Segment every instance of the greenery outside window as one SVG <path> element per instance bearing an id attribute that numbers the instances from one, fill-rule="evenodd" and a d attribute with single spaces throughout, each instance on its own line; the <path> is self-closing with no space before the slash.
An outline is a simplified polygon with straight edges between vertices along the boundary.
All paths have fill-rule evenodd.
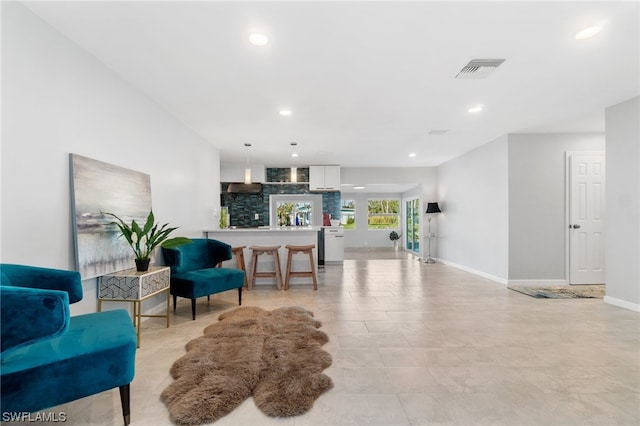
<path id="1" fill-rule="evenodd" d="M 341 214 L 340 218 L 341 224 L 345 229 L 355 229 L 355 206 L 356 204 L 354 200 L 341 199 Z"/>
<path id="2" fill-rule="evenodd" d="M 278 202 L 276 210 L 277 212 L 277 226 L 311 226 L 313 222 L 312 211 L 312 207 L 311 203 L 299 202 Z"/>
<path id="3" fill-rule="evenodd" d="M 368 199 L 368 229 L 399 229 L 400 225 L 400 199 Z"/>

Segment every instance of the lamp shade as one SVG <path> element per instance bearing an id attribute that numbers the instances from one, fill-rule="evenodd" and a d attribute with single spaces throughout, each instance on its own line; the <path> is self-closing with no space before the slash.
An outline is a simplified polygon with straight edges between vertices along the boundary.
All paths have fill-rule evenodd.
<path id="1" fill-rule="evenodd" d="M 441 213 L 441 211 L 439 207 L 437 202 L 429 202 L 427 206 L 426 214 L 439 213 Z"/>

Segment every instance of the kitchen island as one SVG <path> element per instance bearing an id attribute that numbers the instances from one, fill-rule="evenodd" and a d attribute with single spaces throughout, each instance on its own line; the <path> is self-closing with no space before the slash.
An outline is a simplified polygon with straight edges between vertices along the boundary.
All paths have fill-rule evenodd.
<path id="1" fill-rule="evenodd" d="M 318 245 L 318 233 L 321 228 L 316 226 L 265 227 L 254 228 L 233 228 L 204 230 L 205 237 L 221 241 L 234 246 L 247 246 L 244 250 L 244 256 L 246 260 L 247 276 L 251 269 L 251 246 L 281 246 L 279 250 L 280 263 L 283 281 L 286 273 L 287 252 L 286 245 L 309 245 L 313 243 L 316 247 L 313 251 L 317 274 L 318 255 L 317 251 Z M 272 256 L 262 254 L 258 259 L 258 271 L 274 271 L 274 265 Z M 293 259 L 292 271 L 309 270 L 309 261 L 308 256 L 296 255 Z M 311 284 L 311 278 L 291 278 L 291 285 L 295 286 L 297 282 L 302 285 Z M 275 285 L 275 279 L 257 278 L 256 285 Z M 236 262 L 235 259 L 223 262 L 224 267 L 236 268 Z"/>

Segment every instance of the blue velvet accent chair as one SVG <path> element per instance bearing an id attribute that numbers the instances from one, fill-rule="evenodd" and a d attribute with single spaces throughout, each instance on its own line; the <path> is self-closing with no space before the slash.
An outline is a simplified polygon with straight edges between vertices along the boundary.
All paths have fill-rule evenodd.
<path id="1" fill-rule="evenodd" d="M 125 426 L 130 422 L 130 384 L 134 376 L 137 339 L 131 318 L 126 310 L 114 310 L 70 317 L 69 304 L 81 300 L 83 296 L 81 278 L 79 272 L 10 264 L 0 264 L 0 325 L 1 331 L 0 408 L 4 418 L 14 413 L 35 412 L 119 387 Z"/>
<path id="2" fill-rule="evenodd" d="M 165 264 L 171 267 L 170 292 L 173 297 L 173 307 L 175 312 L 177 296 L 191 299 L 192 319 L 195 320 L 196 314 L 196 299 L 205 296 L 209 299 L 212 294 L 234 289 L 238 289 L 238 300 L 240 306 L 242 299 L 242 290 L 245 278 L 245 272 L 237 269 L 216 267 L 218 263 L 232 259 L 231 245 L 217 240 L 202 239 L 192 239 L 192 242 L 175 248 L 162 248 Z"/>

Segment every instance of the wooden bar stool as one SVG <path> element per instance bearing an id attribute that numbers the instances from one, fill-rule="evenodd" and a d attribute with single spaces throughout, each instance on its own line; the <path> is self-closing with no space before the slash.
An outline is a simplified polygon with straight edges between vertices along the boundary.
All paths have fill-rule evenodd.
<path id="1" fill-rule="evenodd" d="M 288 291 L 289 287 L 290 277 L 312 277 L 313 281 L 314 290 L 317 290 L 317 285 L 316 270 L 313 255 L 313 249 L 315 248 L 315 244 L 301 246 L 293 245 L 288 245 L 284 246 L 288 249 L 288 254 L 284 289 Z M 292 261 L 293 255 L 298 253 L 308 254 L 310 263 L 311 271 L 292 271 Z"/>
<path id="2" fill-rule="evenodd" d="M 251 268 L 251 276 L 248 289 L 255 286 L 255 278 L 276 278 L 276 284 L 278 289 L 282 289 L 282 283 L 283 283 L 280 265 L 280 261 L 278 251 L 281 246 L 251 246 L 252 253 Z M 273 272 L 257 272 L 258 256 L 266 253 L 273 256 L 275 269 Z"/>
<path id="3" fill-rule="evenodd" d="M 245 272 L 244 285 L 245 288 L 249 289 L 245 263 L 244 252 L 245 246 L 240 246 L 232 247 L 232 256 L 235 256 L 236 260 L 237 269 L 239 269 Z M 222 262 L 217 264 L 217 267 L 222 267 Z"/>

